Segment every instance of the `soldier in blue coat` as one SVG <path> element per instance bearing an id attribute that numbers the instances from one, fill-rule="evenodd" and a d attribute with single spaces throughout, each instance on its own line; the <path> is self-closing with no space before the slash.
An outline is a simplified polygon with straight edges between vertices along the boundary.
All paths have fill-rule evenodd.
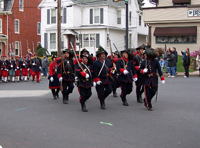
<path id="1" fill-rule="evenodd" d="M 39 82 L 40 76 L 40 72 L 42 68 L 40 67 L 42 66 L 41 63 L 41 58 L 40 60 L 37 56 L 37 52 L 36 54 L 35 52 L 34 57 L 31 61 L 32 69 L 32 74 L 33 72 L 32 77 L 32 81 L 33 83 L 36 75 L 37 83 L 41 83 Z"/>
<path id="2" fill-rule="evenodd" d="M 157 59 L 155 59 L 157 56 L 156 51 L 155 53 L 154 49 L 149 49 L 145 51 L 145 56 L 146 60 L 143 61 L 140 67 L 140 73 L 144 76 L 142 77 L 143 81 L 145 97 L 144 102 L 145 108 L 146 106 L 149 111 L 153 111 L 151 101 L 155 94 L 156 94 L 158 87 L 158 76 L 159 75 L 161 79 L 161 83 L 164 84 L 165 84 L 165 80 L 162 72 L 161 69 L 159 62 Z M 156 73 L 158 72 L 158 74 Z"/>
<path id="3" fill-rule="evenodd" d="M 62 89 L 61 89 L 63 96 L 63 104 L 68 104 L 69 98 L 69 94 L 73 92 L 74 86 L 74 80 L 75 78 L 74 69 L 75 71 L 73 61 L 72 57 L 73 59 L 73 54 L 71 50 L 69 49 L 65 49 L 63 52 L 63 56 L 62 58 L 58 60 L 57 64 L 58 66 L 58 71 L 57 69 L 59 81 L 62 83 Z"/>
<path id="4" fill-rule="evenodd" d="M 92 65 L 88 64 L 90 63 L 89 60 L 89 54 L 81 54 L 82 61 L 81 63 L 76 65 L 76 75 L 78 78 L 78 88 L 80 95 L 80 97 L 79 102 L 81 103 L 82 111 L 84 112 L 88 112 L 87 108 L 86 107 L 85 102 L 91 97 L 92 93 L 91 88 L 93 85 L 93 76 L 92 76 L 93 74 Z"/>
<path id="5" fill-rule="evenodd" d="M 121 51 L 122 59 L 119 59 L 116 64 L 117 68 L 117 69 L 120 73 L 118 80 L 120 83 L 122 91 L 120 96 L 124 106 L 129 106 L 129 105 L 126 98 L 127 94 L 130 94 L 132 91 L 133 84 L 133 80 L 136 81 L 137 81 L 137 75 L 135 69 L 135 67 L 131 59 L 130 54 L 128 50 L 123 50 L 125 51 Z"/>
<path id="6" fill-rule="evenodd" d="M 96 88 L 99 100 L 100 100 L 101 109 L 106 109 L 105 106 L 105 100 L 108 95 L 112 92 L 111 77 L 111 70 L 112 66 L 110 62 L 106 57 L 108 53 L 100 46 L 99 49 L 96 54 L 98 58 L 98 60 L 94 61 L 93 64 L 93 68 L 94 76 L 96 83 Z"/>
<path id="7" fill-rule="evenodd" d="M 133 60 L 137 74 L 138 78 L 138 81 L 135 82 L 136 86 L 137 102 L 139 103 L 143 103 L 142 96 L 142 94 L 144 91 L 142 83 L 142 75 L 139 71 L 139 69 L 143 60 L 145 59 L 144 56 L 145 47 L 146 46 L 142 45 L 137 48 L 136 49 L 136 54 L 134 58 L 133 59 Z"/>

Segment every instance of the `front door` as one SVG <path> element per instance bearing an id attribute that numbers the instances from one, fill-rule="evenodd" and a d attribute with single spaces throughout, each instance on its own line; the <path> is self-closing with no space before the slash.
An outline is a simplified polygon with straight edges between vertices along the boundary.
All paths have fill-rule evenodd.
<path id="1" fill-rule="evenodd" d="M 75 51 L 76 49 L 75 43 L 76 45 L 75 40 L 75 36 L 73 35 L 68 35 L 68 48 L 71 49 L 72 49 L 70 42 L 73 44 L 74 48 Z"/>

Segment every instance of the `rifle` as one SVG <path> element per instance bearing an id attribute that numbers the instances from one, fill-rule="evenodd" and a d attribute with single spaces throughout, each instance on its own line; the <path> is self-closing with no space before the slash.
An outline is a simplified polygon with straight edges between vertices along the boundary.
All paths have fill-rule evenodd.
<path id="1" fill-rule="evenodd" d="M 81 51 L 80 53 L 81 47 L 81 40 L 80 38 L 79 45 L 79 59 L 80 57 Z"/>
<path id="2" fill-rule="evenodd" d="M 20 40 L 20 44 L 21 54 L 21 59 L 22 57 L 22 47 L 21 42 Z"/>
<path id="3" fill-rule="evenodd" d="M 61 65 L 60 71 L 62 77 L 62 64 L 64 64 L 63 61 L 63 56 L 61 56 L 61 64 L 60 67 Z M 63 92 L 62 80 L 60 83 L 60 91 Z"/>
<path id="4" fill-rule="evenodd" d="M 78 58 L 77 57 L 72 43 L 70 42 L 72 49 L 75 55 L 75 57 L 79 66 L 84 73 L 85 71 L 82 67 L 80 63 Z"/>
<path id="5" fill-rule="evenodd" d="M 123 59 L 121 54 L 114 43 L 113 44 L 120 56 L 122 60 L 124 65 L 124 69 L 126 69 L 125 63 L 124 59 Z"/>
<path id="6" fill-rule="evenodd" d="M 113 56 L 111 44 L 111 40 L 109 38 L 110 49 L 111 55 L 111 59 L 113 59 Z"/>
<path id="7" fill-rule="evenodd" d="M 33 50 L 33 55 L 35 53 L 34 50 L 34 42 L 32 40 Z"/>

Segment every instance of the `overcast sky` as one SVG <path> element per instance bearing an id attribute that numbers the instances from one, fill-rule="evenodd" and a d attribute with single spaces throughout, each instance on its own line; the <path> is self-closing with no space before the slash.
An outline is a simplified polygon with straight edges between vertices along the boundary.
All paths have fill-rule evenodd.
<path id="1" fill-rule="evenodd" d="M 143 7 L 150 7 L 155 6 L 153 5 L 150 3 L 149 4 L 149 0 L 144 0 L 145 4 Z"/>

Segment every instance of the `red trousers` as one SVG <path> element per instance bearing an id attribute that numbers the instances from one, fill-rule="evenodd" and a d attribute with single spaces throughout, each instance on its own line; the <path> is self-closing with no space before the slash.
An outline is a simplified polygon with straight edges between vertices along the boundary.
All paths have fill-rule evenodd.
<path id="1" fill-rule="evenodd" d="M 32 70 L 32 80 L 36 79 L 35 78 L 35 74 L 36 76 L 37 82 L 39 82 L 40 72 L 33 72 Z"/>
<path id="2" fill-rule="evenodd" d="M 9 72 L 7 70 L 3 70 L 2 73 L 3 78 L 4 77 L 8 77 Z"/>
<path id="3" fill-rule="evenodd" d="M 15 76 L 20 76 L 20 70 L 18 68 L 15 72 Z"/>
<path id="4" fill-rule="evenodd" d="M 29 75 L 30 77 L 33 73 L 32 69 L 30 67 L 29 71 Z"/>
<path id="5" fill-rule="evenodd" d="M 27 68 L 23 68 L 22 71 L 22 76 L 28 76 L 28 69 Z"/>

